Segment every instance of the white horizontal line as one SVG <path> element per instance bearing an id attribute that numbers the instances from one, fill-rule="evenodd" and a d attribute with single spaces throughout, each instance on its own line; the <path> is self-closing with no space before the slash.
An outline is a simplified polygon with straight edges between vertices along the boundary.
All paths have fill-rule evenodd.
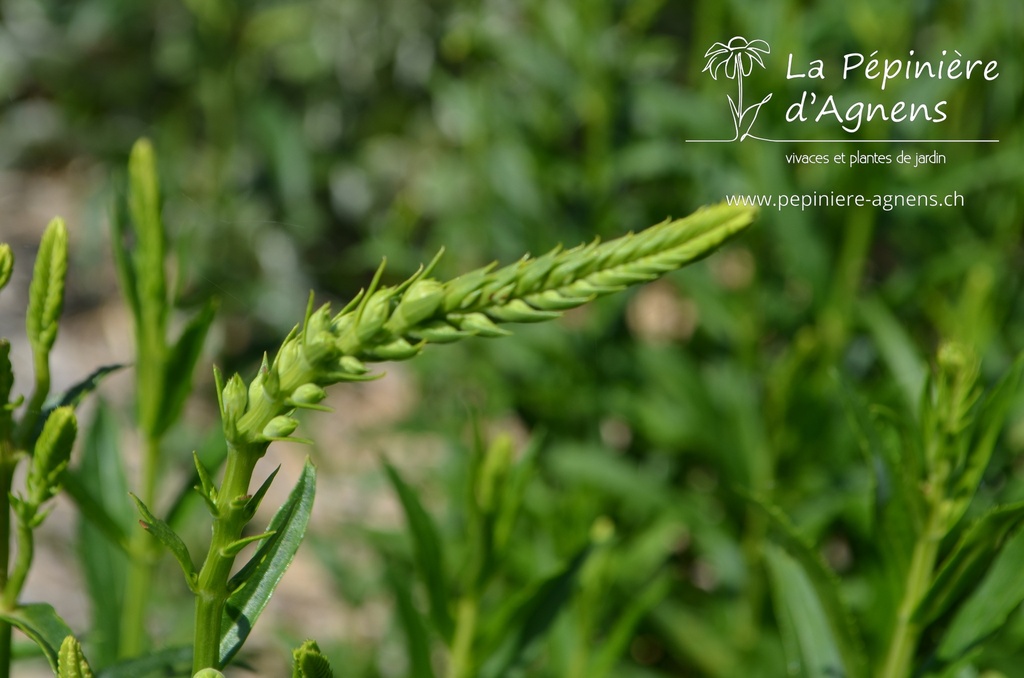
<path id="1" fill-rule="evenodd" d="M 851 143 L 855 144 L 866 143 L 936 143 L 999 143 L 999 139 L 863 139 L 769 139 L 750 136 L 749 139 L 774 143 Z M 686 143 L 731 143 L 737 140 L 712 140 L 686 139 Z"/>

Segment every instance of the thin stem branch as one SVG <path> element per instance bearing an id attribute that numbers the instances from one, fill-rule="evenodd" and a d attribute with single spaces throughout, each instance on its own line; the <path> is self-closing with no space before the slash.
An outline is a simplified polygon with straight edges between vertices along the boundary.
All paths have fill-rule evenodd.
<path id="1" fill-rule="evenodd" d="M 35 383 L 32 395 L 25 408 L 23 416 L 17 427 L 14 438 L 15 446 L 21 449 L 30 448 L 29 441 L 37 424 L 50 389 L 51 379 L 48 353 L 33 349 L 33 359 L 35 378 Z"/>
<path id="2" fill-rule="evenodd" d="M 921 631 L 921 626 L 913 621 L 914 613 L 930 587 L 941 541 L 943 537 L 942 525 L 944 521 L 943 513 L 937 507 L 933 507 L 927 525 L 915 544 L 903 596 L 897 614 L 896 623 L 887 655 L 879 678 L 906 678 L 910 675 L 914 656 Z"/>
<path id="3" fill-rule="evenodd" d="M 3 588 L 3 608 L 9 610 L 17 607 L 18 599 L 27 577 L 34 557 L 34 537 L 32 527 L 19 518 L 16 530 L 17 552 L 15 563 Z"/>
<path id="4" fill-rule="evenodd" d="M 456 626 L 452 647 L 451 656 L 447 674 L 448 678 L 467 678 L 472 675 L 472 644 L 476 629 L 478 614 L 478 599 L 474 596 L 466 596 L 459 601 L 457 609 Z"/>
<path id="5" fill-rule="evenodd" d="M 136 656 L 144 651 L 146 642 L 146 612 L 151 591 L 154 563 L 156 559 L 155 543 L 151 535 L 144 530 L 134 530 L 129 548 L 130 558 L 129 567 L 122 605 L 119 654 L 123 657 Z M 158 438 L 149 438 L 146 443 L 142 463 L 142 476 L 141 499 L 148 507 L 155 504 L 156 484 L 161 444 Z"/>
<path id="6" fill-rule="evenodd" d="M 10 534 L 11 518 L 10 495 L 15 464 L 15 450 L 10 441 L 0 439 L 0 590 L 6 589 L 8 581 L 8 570 L 10 554 Z M 0 622 L 0 678 L 9 678 L 12 655 L 12 627 L 7 622 Z"/>

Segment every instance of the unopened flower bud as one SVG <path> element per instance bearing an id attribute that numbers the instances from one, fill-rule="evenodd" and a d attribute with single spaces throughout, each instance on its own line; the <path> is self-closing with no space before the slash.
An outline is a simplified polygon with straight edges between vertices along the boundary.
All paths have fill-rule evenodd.
<path id="1" fill-rule="evenodd" d="M 373 359 L 380 360 L 405 360 L 416 356 L 422 349 L 422 345 L 413 345 L 404 339 L 400 338 L 387 344 L 377 346 L 367 352 Z"/>
<path id="2" fill-rule="evenodd" d="M 510 332 L 500 327 L 482 313 L 469 313 L 456 318 L 454 314 L 451 317 L 456 320 L 461 330 L 483 337 L 488 338 L 507 336 Z"/>
<path id="3" fill-rule="evenodd" d="M 262 434 L 265 438 L 272 439 L 285 438 L 295 431 L 298 425 L 298 421 L 293 418 L 282 415 L 274 418 L 264 427 Z"/>
<path id="4" fill-rule="evenodd" d="M 339 365 L 340 371 L 349 374 L 360 376 L 367 373 L 368 369 L 364 363 L 358 359 L 352 356 L 342 356 L 339 361 Z"/>
<path id="5" fill-rule="evenodd" d="M 263 387 L 266 377 L 266 372 L 261 369 L 261 370 L 249 385 L 247 397 L 249 403 L 254 403 L 259 401 L 263 396 L 264 391 Z"/>
<path id="6" fill-rule="evenodd" d="M 224 387 L 222 393 L 222 422 L 226 437 L 230 440 L 235 438 L 237 422 L 245 413 L 248 400 L 246 384 L 237 373 L 231 377 Z"/>
<path id="7" fill-rule="evenodd" d="M 324 389 L 317 385 L 312 383 L 307 383 L 297 388 L 293 393 L 290 400 L 298 406 L 307 405 L 315 405 L 322 401 L 326 396 Z"/>
<path id="8" fill-rule="evenodd" d="M 414 282 L 403 295 L 398 306 L 395 310 L 385 327 L 396 335 L 403 335 L 411 328 L 432 317 L 440 307 L 444 298 L 444 286 L 436 280 L 428 279 L 421 279 Z"/>
<path id="9" fill-rule="evenodd" d="M 373 294 L 367 302 L 360 315 L 358 323 L 355 329 L 358 340 L 362 343 L 366 343 L 382 328 L 390 313 L 390 306 L 393 290 L 389 289 L 382 289 Z"/>

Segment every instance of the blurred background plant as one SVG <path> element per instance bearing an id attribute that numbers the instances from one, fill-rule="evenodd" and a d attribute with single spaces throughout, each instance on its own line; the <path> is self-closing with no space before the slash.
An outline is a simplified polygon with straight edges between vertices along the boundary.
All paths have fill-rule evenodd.
<path id="1" fill-rule="evenodd" d="M 358 623 L 338 623 L 336 637 L 317 636 L 324 653 L 358 677 L 406 675 L 409 665 L 394 575 L 409 547 L 375 452 L 384 449 L 433 515 L 451 568 L 459 563 L 472 517 L 461 498 L 471 473 L 470 410 L 486 431 L 502 430 L 537 446 L 501 575 L 510 591 L 557 572 L 581 549 L 597 523 L 615 529 L 580 574 L 578 594 L 550 628 L 530 675 L 586 675 L 582 649 L 615 642 L 624 649 L 612 675 L 781 675 L 787 665 L 768 583 L 794 571 L 784 555 L 761 561 L 779 522 L 748 497 L 768 498 L 838 576 L 871 656 L 886 654 L 884 592 L 871 518 L 874 483 L 842 392 L 913 420 L 939 339 L 957 340 L 979 356 L 979 380 L 991 385 L 1024 347 L 1022 106 L 1024 7 L 950 0 L 905 5 L 869 0 L 846 3 L 599 1 L 177 2 L 6 0 L 0 4 L 0 157 L 5 239 L 25 251 L 54 212 L 65 214 L 71 227 L 73 277 L 66 306 L 90 347 L 107 342 L 124 351 L 105 232 L 106 180 L 120 170 L 136 137 L 149 136 L 159 150 L 176 258 L 175 303 L 192 311 L 216 295 L 222 306 L 208 351 L 227 370 L 250 370 L 291 326 L 309 287 L 326 297 L 351 298 L 386 254 L 393 283 L 446 246 L 441 275 L 647 225 L 734 193 L 962 193 L 964 208 L 814 209 L 763 213 L 757 228 L 707 262 L 630 295 L 605 300 L 552 326 L 521 328 L 516 342 L 472 342 L 435 350 L 365 393 L 338 395 L 351 414 L 347 427 L 326 430 L 318 457 L 339 488 L 313 528 L 317 559 L 308 570 L 333 579 L 341 605 Z M 948 100 L 945 138 L 996 138 L 1000 144 L 946 146 L 947 164 L 917 168 L 786 165 L 786 146 L 685 144 L 684 139 L 728 136 L 723 84 L 701 75 L 707 47 L 736 35 L 767 40 L 774 50 L 745 86 L 776 95 L 758 114 L 758 135 L 790 139 L 781 108 L 807 86 L 784 78 L 785 53 L 835 64 L 850 50 L 903 56 L 957 49 L 968 58 L 999 60 L 998 80 L 917 80 L 883 92 L 871 83 L 828 78 L 819 91 L 855 100 Z M 968 517 L 1023 498 L 1024 402 L 1014 397 Z M 210 396 L 166 436 L 165 455 L 184 474 L 212 428 Z M 1013 612 L 973 665 L 1012 674 L 1024 634 L 1024 618 Z M 283 613 L 282 633 L 292 647 L 311 631 L 301 612 Z M 901 138 L 905 130 L 874 119 L 862 132 L 873 138 Z M 172 606 L 152 631 L 172 638 L 178 621 Z M 414 586 L 407 601 L 424 611 L 424 590 Z M 4 328 L 17 313 L 1 299 Z"/>

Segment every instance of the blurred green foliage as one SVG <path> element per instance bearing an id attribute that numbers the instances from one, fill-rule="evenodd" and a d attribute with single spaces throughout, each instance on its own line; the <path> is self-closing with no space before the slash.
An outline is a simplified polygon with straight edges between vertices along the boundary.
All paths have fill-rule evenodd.
<path id="1" fill-rule="evenodd" d="M 1024 347 L 1022 139 L 1024 6 L 1011 2 L 887 2 L 522 0 L 253 1 L 6 0 L 0 4 L 0 163 L 30 172 L 62 168 L 79 156 L 119 168 L 136 136 L 154 138 L 172 194 L 164 206 L 183 260 L 185 306 L 219 295 L 228 320 L 257 324 L 229 335 L 223 363 L 245 365 L 290 327 L 309 286 L 347 299 L 386 255 L 397 280 L 445 246 L 444 273 L 644 226 L 734 193 L 962 193 L 964 208 L 765 210 L 757 229 L 704 264 L 630 297 L 608 299 L 554 327 L 522 328 L 518 342 L 448 346 L 417 360 L 423 407 L 406 426 L 447 434 L 455 454 L 431 482 L 454 493 L 466 484 L 472 454 L 463 441 L 468 407 L 487 420 L 513 416 L 543 436 L 504 567 L 507 591 L 553 572 L 580 548 L 596 519 L 614 523 L 614 539 L 581 572 L 578 595 L 556 622 L 535 675 L 579 675 L 579 653 L 612 641 L 623 617 L 634 616 L 616 676 L 777 676 L 786 668 L 768 581 L 792 570 L 792 557 L 765 545 L 774 524 L 747 496 L 768 497 L 838 575 L 871 657 L 885 653 L 884 600 L 901 585 L 881 578 L 872 520 L 872 477 L 843 403 L 844 388 L 902 420 L 916 417 L 929 360 L 941 338 L 962 341 L 981 355 L 981 380 L 990 384 Z M 791 139 L 782 108 L 809 85 L 785 78 L 785 55 L 837 64 L 850 51 L 901 56 L 957 49 L 966 57 L 1000 61 L 998 80 L 916 81 L 891 90 L 832 76 L 818 90 L 852 100 L 949 100 L 941 132 L 874 121 L 863 129 L 865 137 L 898 139 L 920 134 L 1001 140 L 996 145 L 944 145 L 948 164 L 918 168 L 787 165 L 787 145 L 684 143 L 729 132 L 724 84 L 701 74 L 708 46 L 735 35 L 767 39 L 774 51 L 748 85 L 776 97 L 757 118 L 761 135 Z M 1019 459 L 1024 447 L 1024 404 L 1018 395 L 969 515 L 1024 497 Z M 357 676 L 397 675 L 385 655 L 354 640 L 319 638 L 322 648 Z M 1024 620 L 1015 612 L 974 664 L 1013 675 L 1024 637 Z M 451 500 L 438 524 L 456 562 L 468 515 Z M 391 593 L 387 577 L 364 573 L 375 594 L 340 585 L 354 600 Z"/>

